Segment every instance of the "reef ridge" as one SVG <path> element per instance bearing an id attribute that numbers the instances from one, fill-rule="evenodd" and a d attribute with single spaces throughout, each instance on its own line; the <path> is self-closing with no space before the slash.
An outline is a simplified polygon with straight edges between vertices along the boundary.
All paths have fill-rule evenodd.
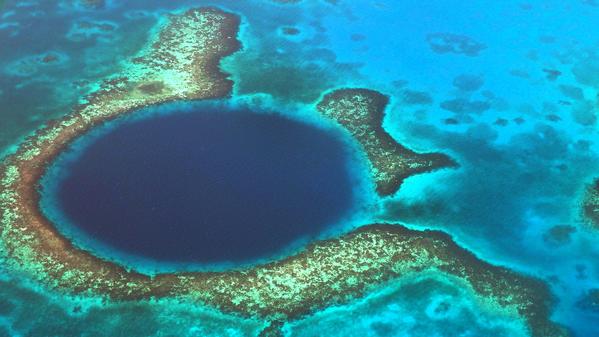
<path id="1" fill-rule="evenodd" d="M 391 135 L 384 130 L 383 126 L 384 113 L 389 101 L 389 97 L 373 90 L 360 88 L 347 88 L 336 90 L 325 95 L 316 107 L 326 117 L 334 120 L 342 126 L 360 143 L 370 162 L 378 194 L 385 196 L 393 194 L 399 189 L 404 179 L 415 174 L 429 172 L 441 168 L 456 167 L 457 163 L 447 155 L 439 153 L 419 154 L 403 146 L 393 139 Z"/>
<path id="2" fill-rule="evenodd" d="M 567 336 L 567 331 L 549 320 L 552 298 L 545 284 L 539 281 L 487 263 L 455 244 L 451 237 L 441 232 L 410 230 L 398 224 L 379 224 L 367 225 L 338 238 L 312 243 L 301 252 L 278 261 L 246 268 L 215 272 L 188 272 L 147 275 L 101 259 L 75 246 L 58 231 L 39 209 L 39 181 L 48 165 L 72 140 L 99 124 L 145 107 L 171 101 L 227 97 L 233 84 L 219 68 L 219 60 L 241 48 L 236 36 L 239 26 L 239 17 L 215 8 L 200 8 L 169 16 L 150 44 L 117 75 L 102 82 L 94 93 L 84 99 L 73 113 L 42 128 L 24 142 L 15 154 L 6 158 L 0 168 L 0 251 L 8 267 L 28 273 L 42 284 L 62 292 L 84 296 L 98 296 L 117 301 L 170 298 L 199 303 L 244 316 L 261 318 L 270 323 L 262 336 L 279 336 L 286 321 L 295 320 L 332 305 L 343 304 L 393 280 L 425 271 L 434 271 L 458 278 L 482 300 L 524 319 L 534 337 L 550 337 Z M 406 176 L 453 164 L 449 158 L 441 154 L 419 155 L 397 144 L 381 125 L 388 97 L 366 89 L 341 89 L 327 94 L 317 107 L 323 115 L 335 120 L 347 129 L 363 147 L 375 171 L 376 188 L 382 196 L 394 193 Z"/>
<path id="3" fill-rule="evenodd" d="M 599 229 L 599 178 L 594 183 L 588 186 L 583 202 L 583 211 L 584 215 L 589 221 L 591 225 L 595 228 Z"/>

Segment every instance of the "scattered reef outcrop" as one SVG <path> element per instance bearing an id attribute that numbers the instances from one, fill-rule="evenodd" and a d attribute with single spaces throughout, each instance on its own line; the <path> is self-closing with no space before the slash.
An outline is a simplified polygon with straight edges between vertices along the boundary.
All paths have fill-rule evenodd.
<path id="1" fill-rule="evenodd" d="M 583 201 L 583 211 L 584 215 L 588 220 L 593 227 L 599 229 L 599 178 L 594 183 L 590 185 L 587 189 L 585 197 Z"/>
<path id="2" fill-rule="evenodd" d="M 397 224 L 379 224 L 367 225 L 338 238 L 312 243 L 301 252 L 275 262 L 239 269 L 215 272 L 184 272 L 147 275 L 104 260 L 75 246 L 58 231 L 39 209 L 39 181 L 47 167 L 66 146 L 81 134 L 106 121 L 151 105 L 172 101 L 227 97 L 233 85 L 219 67 L 220 59 L 238 50 L 241 44 L 236 38 L 240 22 L 239 17 L 215 8 L 200 8 L 169 16 L 148 45 L 115 76 L 107 79 L 69 115 L 45 126 L 23 142 L 16 153 L 6 158 L 0 166 L 0 253 L 8 267 L 26 273 L 47 286 L 66 293 L 102 297 L 112 300 L 144 300 L 170 298 L 199 303 L 244 316 L 257 317 L 270 322 L 262 336 L 279 336 L 283 324 L 332 305 L 343 304 L 393 280 L 426 271 L 438 272 L 457 279 L 483 301 L 515 315 L 527 323 L 534 337 L 564 337 L 568 333 L 549 319 L 552 300 L 546 285 L 539 281 L 487 263 L 457 245 L 448 235 L 435 231 L 414 231 Z M 379 194 L 388 195 L 396 191 L 404 178 L 410 175 L 452 165 L 451 159 L 441 154 L 420 155 L 399 145 L 382 128 L 383 113 L 389 98 L 379 93 L 365 89 L 341 89 L 327 94 L 317 106 L 321 114 L 335 120 L 351 133 L 362 146 L 372 165 Z"/>
<path id="3" fill-rule="evenodd" d="M 378 194 L 385 196 L 394 194 L 400 187 L 404 179 L 415 174 L 427 172 L 442 168 L 458 166 L 451 158 L 444 154 L 439 153 L 419 154 L 403 146 L 393 139 L 383 128 L 383 120 L 386 107 L 389 101 L 389 97 L 373 90 L 359 88 L 339 89 L 327 94 L 316 107 L 325 116 L 334 120 L 342 126 L 360 143 L 370 162 Z"/>

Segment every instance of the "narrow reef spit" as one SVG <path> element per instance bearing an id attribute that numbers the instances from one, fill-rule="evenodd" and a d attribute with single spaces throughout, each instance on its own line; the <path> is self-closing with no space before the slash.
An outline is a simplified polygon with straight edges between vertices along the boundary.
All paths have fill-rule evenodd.
<path id="1" fill-rule="evenodd" d="M 8 267 L 26 273 L 43 284 L 64 293 L 104 297 L 111 300 L 142 300 L 170 298 L 199 303 L 244 316 L 261 318 L 270 323 L 263 336 L 281 335 L 281 328 L 287 321 L 297 319 L 329 306 L 345 303 L 393 280 L 425 271 L 434 271 L 458 278 L 483 301 L 520 317 L 527 322 L 533 337 L 568 336 L 564 329 L 549 320 L 551 297 L 546 286 L 539 281 L 484 262 L 455 244 L 448 235 L 433 231 L 413 231 L 398 225 L 382 224 L 364 226 L 339 238 L 313 243 L 300 253 L 278 261 L 243 269 L 218 272 L 187 272 L 146 275 L 102 259 L 75 246 L 58 232 L 52 223 L 40 213 L 38 185 L 45 169 L 67 145 L 80 135 L 103 122 L 145 107 L 171 101 L 223 97 L 230 94 L 232 84 L 219 69 L 219 59 L 236 51 L 241 46 L 236 37 L 239 26 L 239 17 L 214 8 L 201 8 L 170 16 L 154 40 L 131 62 L 125 66 L 120 75 L 109 78 L 70 115 L 47 125 L 25 141 L 14 155 L 8 157 L 0 167 L 0 252 Z M 318 107 L 323 114 L 338 121 L 361 143 L 375 170 L 380 194 L 390 194 L 398 189 L 402 179 L 413 174 L 452 164 L 449 159 L 441 155 L 419 156 L 395 143 L 381 127 L 382 115 L 388 98 L 365 88 L 336 91 L 326 96 Z"/>
<path id="2" fill-rule="evenodd" d="M 584 215 L 595 228 L 599 230 L 599 179 L 597 179 L 592 185 L 588 187 L 585 197 L 583 201 L 583 209 Z"/>
<path id="3" fill-rule="evenodd" d="M 385 109 L 390 98 L 374 90 L 350 88 L 336 90 L 326 95 L 318 105 L 318 110 L 325 116 L 334 120 L 343 126 L 361 145 L 369 159 L 377 188 L 378 194 L 385 196 L 393 194 L 399 189 L 404 179 L 412 175 L 431 171 L 442 168 L 458 166 L 449 156 L 440 153 L 420 154 L 414 152 L 399 144 L 382 127 Z"/>

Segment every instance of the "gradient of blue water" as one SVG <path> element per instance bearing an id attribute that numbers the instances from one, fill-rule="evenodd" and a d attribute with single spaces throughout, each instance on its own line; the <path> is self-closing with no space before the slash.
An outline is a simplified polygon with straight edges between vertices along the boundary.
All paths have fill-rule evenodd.
<path id="1" fill-rule="evenodd" d="M 396 197 L 385 201 L 387 211 L 379 218 L 404 221 L 415 228 L 434 227 L 450 232 L 460 243 L 486 259 L 544 279 L 550 284 L 559 301 L 555 318 L 582 337 L 598 335 L 598 313 L 576 307 L 576 303 L 587 289 L 599 287 L 599 238 L 582 224 L 578 205 L 584 185 L 599 172 L 597 124 L 584 125 L 575 121 L 577 114 L 597 115 L 596 98 L 599 82 L 597 37 L 591 33 L 599 29 L 599 8 L 591 1 L 432 1 L 349 1 L 333 6 L 324 1 L 306 1 L 296 6 L 271 5 L 266 1 L 211 1 L 243 14 L 245 23 L 243 34 L 246 50 L 231 59 L 250 57 L 253 52 L 262 63 L 275 58 L 283 59 L 304 70 L 307 64 L 316 64 L 330 70 L 333 76 L 306 76 L 306 82 L 334 86 L 362 85 L 391 94 L 393 100 L 384 126 L 399 140 L 419 150 L 441 149 L 455 156 L 463 166 L 460 170 L 410 178 Z M 125 27 L 134 27 L 138 21 L 125 19 L 123 13 L 137 8 L 170 10 L 185 5 L 198 5 L 196 1 L 133 1 L 98 12 L 64 12 L 52 15 L 65 22 L 82 16 L 113 20 Z M 27 50 L 35 51 L 40 41 L 25 38 L 37 19 L 30 16 L 31 9 L 18 10 L 12 20 L 20 21 L 22 32 L 14 37 L 9 36 L 15 29 L 0 29 L 0 39 L 20 48 L 0 51 L 3 66 Z M 432 33 L 462 34 L 487 46 L 477 56 L 434 53 L 425 38 Z M 32 122 L 26 120 L 29 114 L 6 108 L 13 118 L 0 132 L 23 135 L 47 116 L 42 115 Z M 555 224 L 570 224 L 577 228 L 569 243 L 556 246 L 544 241 L 542 236 Z M 455 99 L 471 102 L 487 102 L 488 110 L 453 112 L 443 108 L 443 103 Z M 86 55 L 99 55 L 106 63 L 119 51 L 108 42 L 92 41 Z M 454 78 L 464 74 L 482 77 L 484 86 L 474 91 L 464 91 L 454 85 Z M 83 56 L 84 43 L 67 49 L 72 63 L 83 62 L 83 69 L 93 69 L 102 63 Z M 66 91 L 68 80 L 78 75 L 64 70 L 50 75 L 42 87 L 53 85 L 60 91 Z M 55 49 L 65 45 L 66 25 L 55 24 L 43 38 L 56 43 Z M 279 25 L 295 25 L 304 33 L 298 38 L 283 37 L 278 30 Z M 408 104 L 407 95 L 415 91 L 426 93 L 431 101 L 426 104 Z M 584 97 L 576 99 L 566 96 L 560 88 L 563 84 L 579 87 Z M 21 93 L 21 99 L 11 105 L 17 108 L 36 107 L 42 112 L 44 102 L 25 104 L 27 93 Z M 25 80 L 12 78 L 2 83 L 2 90 L 13 98 L 14 85 Z M 242 71 L 224 62 L 237 80 L 244 80 Z M 548 78 L 545 70 L 560 70 L 561 74 L 555 81 Z M 392 311 L 398 304 L 391 295 L 383 307 Z M 445 118 L 460 119 L 460 125 L 444 125 Z M 359 315 L 385 316 L 382 312 L 364 310 Z M 261 55 L 260 48 L 265 43 L 276 47 Z M 562 121 L 554 122 L 545 118 L 549 113 L 559 116 Z M 508 126 L 495 125 L 498 118 L 508 119 Z M 413 332 L 392 332 L 386 335 L 418 335 Z M 437 333 L 448 336 L 456 331 L 443 331 L 442 323 Z M 35 92 L 40 90 L 34 83 L 25 87 Z M 519 117 L 525 120 L 521 125 L 512 121 Z M 352 39 L 351 34 L 362 34 L 364 38 Z M 468 332 L 468 323 L 461 327 Z"/>
<path id="2" fill-rule="evenodd" d="M 582 224 L 579 205 L 583 188 L 599 171 L 596 122 L 586 125 L 576 122 L 574 114 L 588 104 L 595 106 L 599 75 L 592 60 L 597 58 L 597 38 L 585 32 L 599 28 L 599 10 L 589 4 L 551 1 L 521 3 L 513 1 L 491 3 L 484 1 L 436 1 L 423 4 L 386 2 L 386 6 L 376 8 L 360 2 L 349 5 L 358 18 L 343 26 L 337 17 L 330 17 L 330 26 L 345 27 L 334 31 L 331 44 L 341 41 L 336 49 L 340 61 L 367 60 L 364 69 L 382 90 L 396 94 L 396 104 L 387 120 L 387 126 L 397 138 L 418 148 L 439 148 L 452 153 L 463 166 L 459 171 L 412 178 L 395 199 L 387 203 L 389 211 L 383 218 L 405 221 L 415 226 L 442 229 L 454 235 L 460 243 L 486 259 L 544 279 L 550 284 L 560 301 L 556 318 L 570 327 L 580 336 L 599 335 L 596 324 L 597 314 L 580 309 L 576 303 L 589 289 L 599 286 L 598 236 Z M 425 41 L 426 34 L 444 32 L 467 36 L 486 45 L 477 57 L 434 53 Z M 442 102 L 456 98 L 477 101 L 489 101 L 490 108 L 483 112 L 451 112 L 442 108 Z M 543 235 L 556 224 L 568 224 L 578 228 L 570 242 L 559 247 L 544 241 Z M 421 106 L 401 104 L 406 89 L 427 91 L 433 99 L 433 104 Z M 454 79 L 464 73 L 484 78 L 483 87 L 470 93 L 454 86 Z M 370 49 L 351 50 L 351 40 L 342 38 L 351 32 L 361 32 L 369 37 L 363 43 Z M 583 93 L 585 98 L 577 100 L 565 96 L 559 89 L 564 85 L 577 86 Z M 466 117 L 469 122 L 456 126 L 442 124 L 442 119 L 455 116 Z M 548 79 L 543 69 L 555 69 L 562 73 L 555 81 Z M 399 90 L 388 85 L 397 79 L 407 80 L 407 85 Z M 520 70 L 528 73 L 528 78 L 515 77 L 512 70 Z M 545 118 L 547 114 L 557 114 L 561 122 L 551 122 Z M 506 127 L 493 124 L 499 117 L 510 121 Z M 526 119 L 522 126 L 512 122 L 517 116 Z M 587 113 L 597 117 L 597 107 L 591 107 Z"/>
<path id="3" fill-rule="evenodd" d="M 88 239 L 74 237 L 74 241 L 85 247 L 87 241 L 99 241 L 117 251 L 169 263 L 204 263 L 245 262 L 277 255 L 295 242 L 317 237 L 353 210 L 355 200 L 349 166 L 349 152 L 342 139 L 324 130 L 271 113 L 258 113 L 245 109 L 227 111 L 223 108 L 199 108 L 181 113 L 175 105 L 168 114 L 112 124 L 77 141 L 63 159 L 58 159 L 44 181 L 51 181 L 54 187 L 44 189 L 43 197 L 56 200 L 42 203 L 57 205 L 57 209 L 48 210 L 50 214 L 60 214 Z"/>

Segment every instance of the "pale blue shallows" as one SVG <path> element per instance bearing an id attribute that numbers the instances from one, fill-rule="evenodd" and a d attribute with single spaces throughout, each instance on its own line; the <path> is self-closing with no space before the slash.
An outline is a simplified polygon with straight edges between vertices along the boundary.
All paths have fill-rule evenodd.
<path id="1" fill-rule="evenodd" d="M 584 188 L 599 172 L 597 93 L 599 89 L 599 8 L 595 1 L 455 1 L 327 1 L 305 0 L 295 5 L 280 5 L 268 0 L 175 1 L 137 0 L 124 2 L 110 1 L 103 10 L 82 10 L 68 1 L 8 1 L 0 13 L 0 153 L 9 153 L 20 140 L 44 122 L 68 112 L 81 96 L 93 89 L 89 83 L 118 70 L 118 60 L 131 56 L 143 45 L 158 15 L 190 6 L 216 5 L 242 15 L 242 51 L 224 60 L 222 66 L 236 82 L 233 99 L 258 93 L 267 108 L 294 107 L 298 111 L 309 112 L 324 90 L 360 85 L 392 96 L 384 126 L 400 142 L 419 151 L 441 151 L 453 156 L 462 167 L 408 179 L 398 194 L 387 199 L 367 198 L 372 204 L 364 218 L 403 222 L 414 228 L 436 228 L 450 233 L 456 241 L 483 259 L 547 281 L 557 299 L 553 319 L 567 326 L 578 337 L 599 336 L 599 310 L 579 305 L 588 290 L 599 287 L 599 236 L 582 223 L 579 204 Z M 191 307 L 171 302 L 110 304 L 68 299 L 34 285 L 20 276 L 1 272 L 0 277 L 0 336 L 211 336 L 256 336 L 264 323 L 221 314 L 207 308 Z M 527 336 L 521 325 L 476 303 L 461 287 L 438 275 L 429 275 L 396 284 L 343 307 L 329 310 L 286 327 L 287 336 L 391 336 Z M 83 19 L 111 23 L 113 32 L 74 37 L 72 26 Z M 62 56 L 64 62 L 42 67 L 29 60 L 50 51 Z M 562 241 L 551 239 L 546 233 L 555 225 L 572 226 L 573 232 Z M 281 27 L 298 27 L 299 35 L 285 35 Z"/>

